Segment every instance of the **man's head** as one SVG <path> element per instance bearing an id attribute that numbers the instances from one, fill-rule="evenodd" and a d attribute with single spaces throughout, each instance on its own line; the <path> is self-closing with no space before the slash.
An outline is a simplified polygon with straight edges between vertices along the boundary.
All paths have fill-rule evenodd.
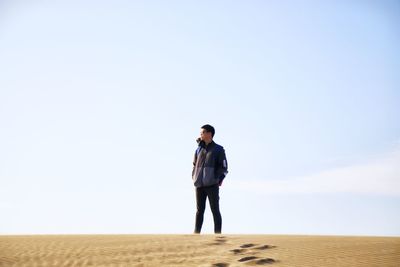
<path id="1" fill-rule="evenodd" d="M 215 131 L 214 127 L 208 124 L 204 125 L 203 125 L 200 130 L 200 136 L 201 140 L 207 143 L 211 142 L 215 133 Z"/>

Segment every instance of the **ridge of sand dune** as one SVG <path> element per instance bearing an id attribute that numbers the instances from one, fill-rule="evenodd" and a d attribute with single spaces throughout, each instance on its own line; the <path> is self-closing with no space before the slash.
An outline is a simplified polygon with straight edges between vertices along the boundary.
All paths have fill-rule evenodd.
<path id="1" fill-rule="evenodd" d="M 59 267 L 104 266 L 198 266 L 211 267 L 258 266 L 348 266 L 400 266 L 400 237 L 369 237 L 347 236 L 311 236 L 289 235 L 192 235 L 136 235 L 122 234 L 119 235 L 0 235 L 0 267 L 36 267 L 55 266 Z"/>

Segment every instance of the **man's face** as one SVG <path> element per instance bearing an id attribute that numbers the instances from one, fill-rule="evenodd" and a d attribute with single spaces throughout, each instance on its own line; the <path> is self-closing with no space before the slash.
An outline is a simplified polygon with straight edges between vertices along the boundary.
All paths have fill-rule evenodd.
<path id="1" fill-rule="evenodd" d="M 201 128 L 200 131 L 200 137 L 202 141 L 211 140 L 212 136 L 211 137 L 211 132 L 207 132 L 206 130 Z"/>

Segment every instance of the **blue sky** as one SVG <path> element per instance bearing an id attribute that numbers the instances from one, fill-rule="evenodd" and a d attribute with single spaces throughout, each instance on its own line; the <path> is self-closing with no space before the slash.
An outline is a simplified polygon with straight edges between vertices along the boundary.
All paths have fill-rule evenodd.
<path id="1" fill-rule="evenodd" d="M 194 228 L 195 202 L 191 173 L 193 155 L 201 125 L 208 123 L 216 128 L 215 141 L 225 147 L 230 171 L 220 191 L 224 233 L 372 235 L 400 236 L 400 60 L 399 1 L 84 1 L 0 1 L 0 183 L 0 234 L 79 233 L 191 233 Z M 211 233 L 213 228 L 212 216 L 207 205 L 203 233 Z"/>

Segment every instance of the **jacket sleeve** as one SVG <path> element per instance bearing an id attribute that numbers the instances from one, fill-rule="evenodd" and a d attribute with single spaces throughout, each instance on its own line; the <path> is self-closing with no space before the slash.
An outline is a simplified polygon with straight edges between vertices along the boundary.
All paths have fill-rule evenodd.
<path id="1" fill-rule="evenodd" d="M 197 148 L 194 154 L 193 163 L 192 176 L 193 178 L 196 163 L 197 159 Z"/>
<path id="2" fill-rule="evenodd" d="M 228 165 L 224 148 L 223 147 L 218 156 L 217 165 L 217 176 L 220 182 L 225 178 L 228 172 Z"/>

